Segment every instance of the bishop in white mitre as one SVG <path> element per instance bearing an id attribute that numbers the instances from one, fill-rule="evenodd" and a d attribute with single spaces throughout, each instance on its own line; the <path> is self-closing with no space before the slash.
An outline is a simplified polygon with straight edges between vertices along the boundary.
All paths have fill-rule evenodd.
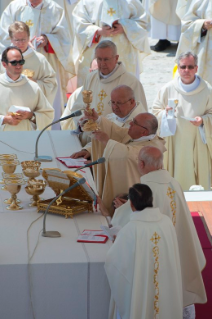
<path id="1" fill-rule="evenodd" d="M 73 12 L 75 36 L 74 41 L 73 54 L 74 62 L 77 68 L 78 86 L 82 85 L 84 78 L 88 72 L 90 64 L 93 59 L 95 46 L 101 41 L 106 40 L 110 40 L 114 42 L 120 55 L 120 59 L 123 63 L 127 71 L 132 73 L 138 77 L 142 70 L 142 61 L 145 56 L 150 53 L 147 34 L 147 23 L 146 14 L 141 3 L 136 0 L 81 0 L 77 5 Z"/>

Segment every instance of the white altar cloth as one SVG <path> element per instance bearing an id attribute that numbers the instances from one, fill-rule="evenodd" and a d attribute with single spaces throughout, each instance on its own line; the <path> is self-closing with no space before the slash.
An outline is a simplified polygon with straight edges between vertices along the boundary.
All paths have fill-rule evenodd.
<path id="1" fill-rule="evenodd" d="M 0 276 L 1 280 L 0 299 L 0 319 L 107 319 L 108 313 L 110 293 L 106 276 L 103 267 L 106 254 L 111 244 L 108 240 L 107 244 L 94 244 L 76 243 L 77 237 L 84 229 L 100 229 L 100 225 L 106 225 L 106 219 L 98 213 L 89 213 L 80 214 L 72 219 L 66 219 L 62 216 L 48 215 L 46 221 L 46 230 L 58 230 L 61 234 L 62 238 L 47 238 L 39 236 L 38 245 L 28 266 L 27 239 L 29 243 L 30 256 L 36 245 L 39 233 L 42 228 L 42 217 L 31 226 L 28 238 L 27 233 L 28 226 L 41 215 L 35 208 L 28 207 L 30 196 L 26 194 L 22 185 L 22 189 L 18 196 L 24 209 L 19 211 L 7 211 L 3 200 L 11 195 L 6 191 L 0 191 Z M 46 132 L 40 139 L 39 146 L 39 155 L 50 155 L 54 158 L 58 156 L 67 156 L 81 148 L 78 139 L 67 131 Z M 2 132 L 0 137 L 0 153 L 16 153 L 20 161 L 34 159 L 34 154 L 23 153 L 13 150 L 1 142 L 2 141 L 18 149 L 33 153 L 35 140 L 38 132 Z M 67 168 L 58 161 L 54 160 L 50 163 L 42 163 L 40 167 L 57 167 L 63 170 Z M 85 177 L 94 189 L 94 186 L 90 170 L 86 169 Z M 47 188 L 41 198 L 54 197 L 51 189 Z M 16 172 L 21 172 L 21 166 L 18 166 Z M 34 317 L 31 310 L 34 309 Z"/>

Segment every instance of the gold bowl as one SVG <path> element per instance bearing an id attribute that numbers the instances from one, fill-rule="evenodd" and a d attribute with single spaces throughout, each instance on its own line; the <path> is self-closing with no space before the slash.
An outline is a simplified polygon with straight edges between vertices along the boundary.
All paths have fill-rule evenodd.
<path id="1" fill-rule="evenodd" d="M 34 169 L 38 169 L 40 168 L 41 162 L 35 161 L 22 161 L 21 163 L 22 169 L 32 168 Z"/>
<path id="2" fill-rule="evenodd" d="M 29 205 L 30 207 L 35 206 L 37 206 L 37 204 L 40 199 L 39 195 L 41 195 L 44 191 L 46 186 L 46 182 L 42 180 L 36 180 L 31 182 L 30 183 L 30 184 L 25 187 L 25 189 L 26 193 L 33 196 L 32 198 L 32 202 Z"/>
<path id="3" fill-rule="evenodd" d="M 4 172 L 8 174 L 11 174 L 15 172 L 16 168 L 16 166 L 20 164 L 21 163 L 17 160 L 15 159 L 12 159 L 8 160 L 0 160 L 0 165 L 1 165 Z"/>

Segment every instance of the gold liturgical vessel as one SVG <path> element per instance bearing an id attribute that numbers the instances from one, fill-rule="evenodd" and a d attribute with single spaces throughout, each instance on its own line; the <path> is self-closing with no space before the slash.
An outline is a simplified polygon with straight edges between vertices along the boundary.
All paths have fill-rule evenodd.
<path id="1" fill-rule="evenodd" d="M 83 101 L 86 105 L 86 111 L 90 114 L 92 114 L 92 109 L 91 111 L 90 105 L 93 99 L 93 95 L 91 90 L 84 90 L 83 92 L 82 90 L 83 100 Z M 95 131 L 99 129 L 97 123 L 92 120 L 88 120 L 82 127 L 82 130 L 86 132 L 86 131 L 89 132 Z"/>
<path id="2" fill-rule="evenodd" d="M 95 198 L 95 194 L 88 184 L 87 183 L 80 185 L 69 191 L 64 195 L 59 197 L 48 209 L 49 213 L 57 214 L 65 216 L 65 218 L 73 218 L 74 215 L 82 212 L 89 211 L 87 212 L 93 211 L 93 202 Z M 52 169 L 43 169 L 43 176 L 46 180 L 48 184 L 53 190 L 57 196 L 65 190 L 76 183 L 83 176 L 79 174 L 71 171 L 62 171 L 59 169 L 56 168 Z M 53 198 L 46 200 L 42 200 L 38 202 L 38 211 L 45 211 Z"/>
<path id="3" fill-rule="evenodd" d="M 26 182 L 22 179 L 6 179 L 5 182 L 5 190 L 9 191 L 11 195 L 11 201 L 10 205 L 6 207 L 9 210 L 19 210 L 23 208 L 23 207 L 18 204 L 17 198 L 17 194 L 21 189 L 21 185 L 24 185 L 25 183 Z"/>

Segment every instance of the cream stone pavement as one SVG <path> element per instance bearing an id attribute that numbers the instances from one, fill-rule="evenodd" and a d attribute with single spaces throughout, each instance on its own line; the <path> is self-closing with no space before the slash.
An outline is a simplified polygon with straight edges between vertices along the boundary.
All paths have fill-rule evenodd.
<path id="1" fill-rule="evenodd" d="M 149 111 L 152 112 L 152 105 L 155 98 L 158 92 L 161 87 L 172 79 L 173 73 L 173 68 L 175 64 L 175 56 L 177 48 L 177 42 L 173 41 L 171 46 L 162 52 L 156 52 L 152 50 L 150 55 L 146 57 L 143 61 L 143 72 L 140 77 L 141 82 L 144 88 L 145 93 L 147 101 Z M 149 38 L 150 46 L 152 46 L 156 44 L 158 40 L 153 40 Z"/>

